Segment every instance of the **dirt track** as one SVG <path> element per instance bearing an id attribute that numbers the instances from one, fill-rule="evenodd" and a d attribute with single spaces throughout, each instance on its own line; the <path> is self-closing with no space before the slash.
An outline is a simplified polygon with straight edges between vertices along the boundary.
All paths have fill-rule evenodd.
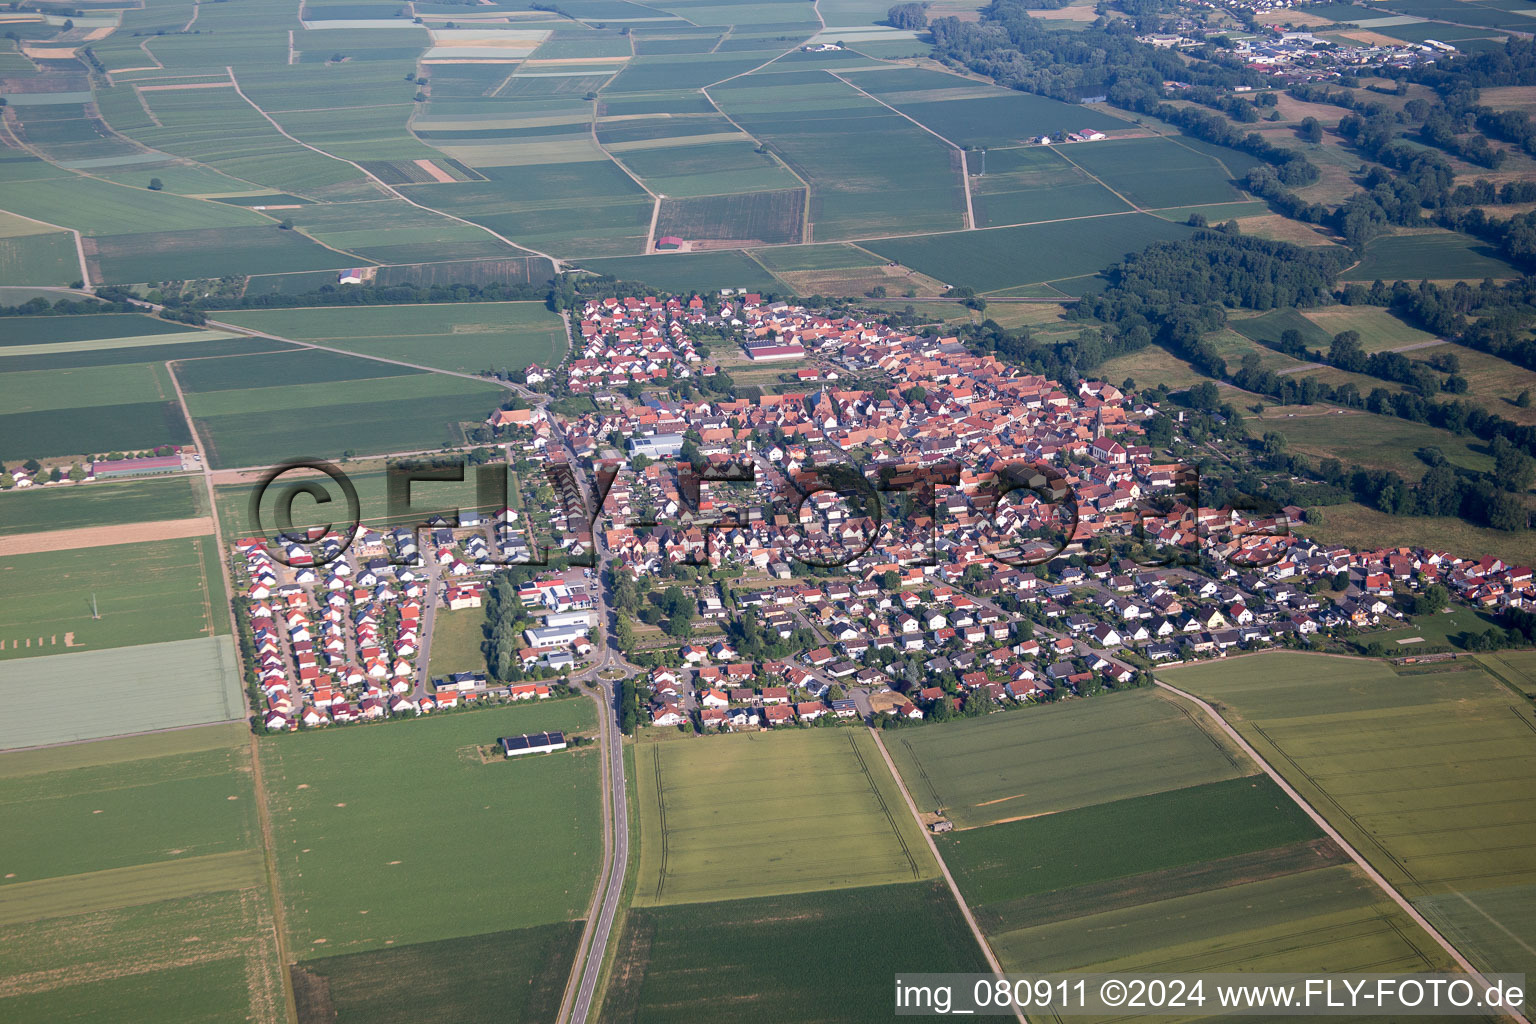
<path id="1" fill-rule="evenodd" d="M 130 543 L 196 537 L 214 534 L 212 518 L 202 517 L 112 526 L 82 528 L 6 536 L 0 537 L 0 556 L 38 552 L 68 550 Z"/>

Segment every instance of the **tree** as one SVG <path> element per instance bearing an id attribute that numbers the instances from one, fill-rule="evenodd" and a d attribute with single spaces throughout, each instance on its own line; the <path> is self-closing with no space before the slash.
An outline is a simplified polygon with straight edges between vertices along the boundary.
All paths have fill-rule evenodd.
<path id="1" fill-rule="evenodd" d="M 1323 137 L 1321 123 L 1314 117 L 1303 118 L 1298 130 L 1298 135 L 1303 141 L 1315 144 L 1321 142 Z"/>
<path id="2" fill-rule="evenodd" d="M 282 230 L 293 230 L 294 224 L 291 218 L 286 218 L 280 222 L 279 227 Z"/>
<path id="3" fill-rule="evenodd" d="M 164 187 L 162 180 L 157 177 L 152 177 L 149 182 L 148 186 L 149 190 L 156 191 L 161 191 Z"/>
<path id="4" fill-rule="evenodd" d="M 1536 461 L 1522 451 L 1502 436 L 1494 437 L 1491 447 L 1495 458 L 1495 479 L 1506 488 L 1513 491 L 1526 491 L 1536 480 Z"/>
<path id="5" fill-rule="evenodd" d="M 70 480 L 77 483 L 83 481 L 87 474 L 83 466 L 79 464 L 73 464 L 68 475 Z"/>
<path id="6" fill-rule="evenodd" d="M 926 28 L 928 23 L 927 15 L 923 3 L 909 2 L 896 5 L 890 8 L 887 13 L 887 22 L 892 26 L 899 29 L 918 31 Z"/>
<path id="7" fill-rule="evenodd" d="M 1428 586 L 1415 602 L 1415 612 L 1421 614 L 1431 614 L 1444 610 L 1449 604 L 1449 592 L 1444 585 L 1436 583 Z"/>
<path id="8" fill-rule="evenodd" d="M 1528 388 L 1523 390 L 1516 398 L 1514 404 L 1520 408 L 1527 408 L 1531 405 L 1532 399 L 1531 390 Z"/>

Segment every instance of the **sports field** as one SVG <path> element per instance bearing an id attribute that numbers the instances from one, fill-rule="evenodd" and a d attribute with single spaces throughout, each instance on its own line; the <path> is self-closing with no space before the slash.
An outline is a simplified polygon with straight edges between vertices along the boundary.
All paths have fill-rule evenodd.
<path id="1" fill-rule="evenodd" d="M 708 743 L 652 742 L 636 747 L 637 798 L 642 838 L 634 905 L 649 906 L 727 899 L 743 894 L 771 895 L 929 879 L 938 871 L 871 738 L 862 730 L 784 730 L 713 738 Z"/>
<path id="2" fill-rule="evenodd" d="M 1206 724 L 1152 690 L 1106 695 L 1091 702 L 1071 702 L 893 734 L 885 744 L 921 810 L 940 809 L 961 828 L 1007 821 L 1251 774 L 1254 769 Z M 1066 773 L 1057 766 L 1089 746 L 1097 755 Z"/>
<path id="3" fill-rule="evenodd" d="M 506 761 L 496 752 L 488 761 L 480 755 L 503 735 L 558 729 L 591 735 L 595 730 L 594 705 L 584 698 L 528 706 L 502 707 L 363 728 L 287 736 L 261 746 L 292 948 L 300 960 L 568 921 L 585 916 L 600 859 L 599 754 L 596 747 Z"/>
<path id="4" fill-rule="evenodd" d="M 757 886 L 740 886 L 727 901 L 630 909 L 619 942 L 600 1021 L 649 1021 L 666 1024 L 773 1024 L 783 1021 L 834 1021 L 856 1024 L 890 1020 L 892 975 L 910 971 L 985 972 L 985 960 L 946 887 L 938 881 L 761 897 Z"/>
<path id="5" fill-rule="evenodd" d="M 211 1021 L 233 1019 L 280 1022 L 283 998 L 250 769 L 249 733 L 243 725 L 208 727 L 0 755 L 0 805 L 12 827 L 0 839 L 0 857 L 8 864 L 0 893 L 0 1015 L 7 1020 L 77 1020 L 109 1015 L 125 1020 Z"/>
<path id="6" fill-rule="evenodd" d="M 1536 929 L 1527 908 L 1536 905 L 1536 816 L 1527 797 L 1536 767 L 1533 744 L 1536 724 L 1531 708 L 1471 663 L 1396 670 L 1385 663 L 1274 652 L 1226 663 L 1168 670 L 1168 681 L 1220 702 L 1233 724 L 1361 853 L 1486 970 L 1536 971 Z"/>
<path id="7" fill-rule="evenodd" d="M 314 342 L 366 356 L 374 356 L 463 373 L 476 373 L 489 369 L 525 369 L 531 362 L 547 367 L 558 363 L 566 353 L 565 331 L 560 318 L 540 302 L 462 304 L 294 309 L 275 311 L 242 311 L 224 315 L 229 322 L 285 337 Z"/>

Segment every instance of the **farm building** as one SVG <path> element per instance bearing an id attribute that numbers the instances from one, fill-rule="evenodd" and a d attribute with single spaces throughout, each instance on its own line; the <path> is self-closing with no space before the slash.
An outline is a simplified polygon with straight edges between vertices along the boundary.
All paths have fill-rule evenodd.
<path id="1" fill-rule="evenodd" d="M 92 475 L 99 479 L 106 479 L 177 472 L 182 470 L 182 461 L 179 455 L 153 457 L 94 462 L 92 466 Z"/>
<path id="2" fill-rule="evenodd" d="M 351 268 L 338 273 L 337 283 L 341 285 L 353 284 L 351 285 L 361 284 L 364 278 L 364 270 L 360 268 Z"/>
<path id="3" fill-rule="evenodd" d="M 627 444 L 630 455 L 643 455 L 649 458 L 674 457 L 680 454 L 684 440 L 683 435 L 667 433 L 631 439 Z"/>
<path id="4" fill-rule="evenodd" d="M 658 251 L 674 251 L 680 249 L 684 244 L 684 240 L 676 236 L 662 236 L 656 240 L 655 246 Z"/>
<path id="5" fill-rule="evenodd" d="M 500 738 L 498 742 L 502 746 L 506 758 L 532 753 L 550 752 L 567 748 L 567 742 L 562 732 L 554 731 L 545 733 L 527 734 Z"/>

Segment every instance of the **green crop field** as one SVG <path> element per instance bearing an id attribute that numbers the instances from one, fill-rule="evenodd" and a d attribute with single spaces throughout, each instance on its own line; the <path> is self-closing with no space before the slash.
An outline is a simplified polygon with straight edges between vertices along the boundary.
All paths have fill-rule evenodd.
<path id="1" fill-rule="evenodd" d="M 312 341 L 353 352 L 461 372 L 478 372 L 488 368 L 525 368 L 530 362 L 549 367 L 563 359 L 566 347 L 564 324 L 543 303 L 517 302 L 414 306 L 373 306 L 357 308 L 322 308 L 273 311 L 244 311 L 223 315 L 227 321 L 284 337 Z M 388 364 L 373 363 L 368 365 L 384 370 Z"/>
<path id="2" fill-rule="evenodd" d="M 108 449 L 127 450 L 147 449 L 168 444 L 183 444 L 191 439 L 181 407 L 172 400 L 46 409 L 0 414 L 0 460 L 91 454 Z"/>
<path id="3" fill-rule="evenodd" d="M 301 959 L 570 921 L 585 915 L 600 860 L 599 753 L 596 747 L 505 761 L 498 754 L 484 762 L 479 752 L 503 735 L 557 729 L 590 734 L 595 730 L 594 705 L 585 699 L 453 713 L 421 720 L 284 737 L 261 745 L 283 896 L 295 954 Z M 480 860 L 464 860 L 465 844 L 484 853 Z M 358 885 L 360 876 L 376 879 L 376 884 Z"/>
<path id="4" fill-rule="evenodd" d="M 684 139 L 681 145 L 663 146 L 645 143 L 646 148 L 626 149 L 616 155 L 656 193 L 671 198 L 792 189 L 801 188 L 801 181 L 769 156 L 758 152 L 751 141 L 742 139 L 738 131 L 728 125 L 725 133 Z"/>
<path id="5" fill-rule="evenodd" d="M 1526 696 L 1536 697 L 1536 652 L 1512 651 L 1478 655 L 1478 659 L 1489 672 Z"/>
<path id="6" fill-rule="evenodd" d="M 169 337 L 125 338 L 17 346 L 0 351 L 0 372 L 18 372 L 167 361 L 181 359 L 250 354 L 293 348 L 281 342 L 262 339 L 237 338 L 211 331 Z"/>
<path id="7" fill-rule="evenodd" d="M 130 188 L 72 174 L 65 177 L 7 182 L 6 209 L 20 214 L 94 235 L 113 235 L 218 228 L 236 228 L 267 225 L 276 233 L 276 226 L 256 212 L 224 204 L 195 200 L 139 188 Z"/>
<path id="8" fill-rule="evenodd" d="M 1476 283 L 1487 277 L 1498 279 L 1516 276 L 1516 271 L 1498 257 L 1494 247 L 1465 235 L 1447 231 L 1432 231 L 1419 234 L 1383 236 L 1367 244 L 1365 258 L 1356 266 L 1341 274 L 1341 279 L 1369 283 L 1378 279 L 1391 283 L 1397 280 L 1468 280 Z"/>
<path id="9" fill-rule="evenodd" d="M 1041 972 L 1070 970 L 1176 972 L 1221 971 L 1414 971 L 1451 969 L 1450 959 L 1353 866 L 1340 865 L 1296 872 L 1220 888 L 1202 889 L 1149 903 L 990 932 L 989 939 L 1005 970 Z"/>
<path id="10" fill-rule="evenodd" d="M 0 723 L 0 750 L 243 719 L 247 710 L 236 664 L 234 643 L 227 635 L 0 661 L 0 695 L 12 710 Z M 51 694 L 48 702 L 31 699 L 38 691 Z M 68 707 L 69 714 L 59 714 L 57 707 Z"/>
<path id="11" fill-rule="evenodd" d="M 80 270 L 74 238 L 70 233 L 56 231 L 22 236 L 0 237 L 0 285 L 27 285 L 64 286 L 80 279 Z"/>
<path id="12" fill-rule="evenodd" d="M 969 903 L 987 904 L 1280 847 L 1322 837 L 1316 826 L 1267 776 L 1259 775 L 1203 784 L 950 833 L 938 839 L 940 850 Z M 1050 851 L 1050 857 L 1019 861 L 1019 850 Z M 1143 841 L 1128 844 L 1123 837 L 1135 835 Z"/>
<path id="13" fill-rule="evenodd" d="M 86 487 L 54 488 L 37 488 L 0 495 L 0 534 L 20 534 L 94 526 L 111 526 L 142 522 L 188 518 L 204 513 L 201 487 L 195 487 L 189 476 L 113 481 L 98 481 Z"/>
<path id="14" fill-rule="evenodd" d="M 124 403 L 166 402 L 176 399 L 174 387 L 163 366 L 148 363 L 93 367 L 47 371 L 21 371 L 0 374 L 0 405 L 14 413 L 21 413 Z"/>
<path id="15" fill-rule="evenodd" d="M 212 536 L 0 557 L 0 643 L 0 660 L 38 657 L 76 650 L 100 650 L 217 635 L 229 631 L 223 587 Z M 93 597 L 99 618 L 92 617 Z"/>
<path id="16" fill-rule="evenodd" d="M 896 113 L 832 77 L 816 72 L 750 75 L 714 88 L 710 93 L 723 110 L 785 162 L 811 186 L 811 239 L 830 240 L 919 231 L 939 231 L 963 227 L 963 204 L 958 152 Z"/>
<path id="17" fill-rule="evenodd" d="M 412 510 L 399 516 L 399 522 L 417 522 L 437 509 L 475 509 L 491 513 L 504 502 L 496 501 L 495 507 L 479 508 L 476 471 L 467 469 L 462 482 L 440 481 L 414 483 L 411 496 Z M 363 522 L 377 528 L 399 525 L 390 515 L 386 471 L 375 468 L 379 463 L 346 466 L 348 477 L 356 488 Z M 283 483 L 316 483 L 325 488 L 335 504 L 319 504 L 302 495 L 297 497 L 292 510 L 295 526 L 323 525 L 337 521 L 342 495 L 332 479 L 315 471 L 295 470 L 283 476 Z M 216 487 L 215 500 L 221 528 L 227 536 L 240 536 L 254 531 L 254 525 L 248 521 L 249 484 L 230 484 Z M 270 529 L 281 487 L 272 487 L 264 496 L 261 513 L 264 525 Z M 515 503 L 515 493 L 507 497 Z"/>
<path id="18" fill-rule="evenodd" d="M 462 423 L 483 421 L 506 392 L 499 386 L 321 350 L 306 350 L 217 360 L 196 360 L 175 367 L 212 466 L 266 465 L 301 455 L 336 457 L 349 450 L 365 453 L 424 450 L 446 442 L 463 443 Z"/>
<path id="19" fill-rule="evenodd" d="M 1408 668 L 1399 671 L 1384 663 L 1274 652 L 1227 663 L 1169 670 L 1168 680 L 1214 701 L 1264 757 L 1435 924 L 1456 938 L 1463 953 L 1484 970 L 1536 971 L 1531 907 L 1536 905 L 1536 817 L 1526 796 L 1533 778 L 1532 732 L 1536 725 L 1532 710 L 1478 668 L 1459 662 L 1436 671 Z"/>
<path id="20" fill-rule="evenodd" d="M 657 236 L 675 235 L 688 240 L 712 239 L 774 244 L 799 242 L 802 234 L 805 194 L 803 188 L 778 191 L 667 200 L 662 202 L 656 229 Z"/>
<path id="21" fill-rule="evenodd" d="M 261 466 L 300 456 L 339 457 L 350 451 L 369 453 L 427 450 L 445 443 L 463 444 L 462 424 L 484 420 L 506 392 L 497 387 L 464 381 L 455 393 L 426 395 L 412 398 L 365 399 L 287 411 L 261 423 L 248 411 L 197 417 L 197 426 L 213 467 Z"/>
<path id="22" fill-rule="evenodd" d="M 985 155 L 967 154 L 968 168 L 972 176 L 970 184 L 979 227 L 990 227 L 1125 212 L 1130 209 L 1129 205 L 1065 159 L 1051 146 L 987 151 Z"/>
<path id="23" fill-rule="evenodd" d="M 1019 227 L 874 240 L 861 243 L 863 247 L 952 285 L 966 285 L 982 291 L 1092 274 L 1156 241 L 1181 239 L 1188 235 L 1188 229 L 1147 215 L 1129 214 Z"/>
<path id="24" fill-rule="evenodd" d="M 1215 734 L 1185 709 L 1152 691 L 1107 695 L 1092 701 L 1042 706 L 934 728 L 903 731 L 886 745 L 920 809 L 941 809 L 962 828 L 1027 817 L 1246 775 L 1253 770 Z M 1094 761 L 1065 774 L 1053 767 L 1088 743 L 1097 752 Z"/>
<path id="25" fill-rule="evenodd" d="M 91 260 L 94 279 L 110 283 L 128 283 L 153 280 L 202 278 L 245 273 L 263 273 L 344 267 L 355 261 L 349 255 L 328 249 L 300 233 L 269 224 L 257 227 L 229 227 L 192 230 L 125 233 L 96 239 Z"/>
<path id="26" fill-rule="evenodd" d="M 231 1020 L 282 1022 L 284 999 L 270 909 L 265 894 L 256 888 L 177 898 L 164 898 L 127 908 L 59 917 L 0 928 L 0 968 L 12 982 L 0 998 L 0 1016 L 13 1021 L 58 1021 L 99 1019 L 108 1011 L 120 1020 L 152 1020 L 174 1024 L 203 1024 Z"/>
<path id="27" fill-rule="evenodd" d="M 784 287 L 759 264 L 739 251 L 719 250 L 694 253 L 662 253 L 648 256 L 581 260 L 580 265 L 597 273 L 612 275 L 622 280 L 642 282 L 660 290 L 689 294 L 698 291 L 717 290 L 724 287 L 773 292 Z"/>
<path id="28" fill-rule="evenodd" d="M 6 820 L 15 824 L 0 837 L 0 859 L 8 866 L 0 888 L 0 916 L 10 917 L 10 902 L 40 880 L 167 861 L 177 862 L 252 849 L 260 842 L 250 769 L 250 752 L 239 733 L 222 726 L 184 731 L 200 740 L 198 749 L 151 756 L 141 738 L 101 741 L 99 753 L 122 752 L 124 757 L 88 765 L 54 767 L 47 751 L 7 753 L 0 762 L 7 773 L 0 797 Z"/>
<path id="29" fill-rule="evenodd" d="M 124 338 L 142 338 L 153 335 L 171 335 L 185 333 L 197 333 L 194 328 L 145 315 L 133 314 L 95 314 L 90 315 L 36 316 L 8 317 L 4 319 L 4 336 L 0 340 L 0 351 L 9 347 Z"/>
<path id="30" fill-rule="evenodd" d="M 199 1021 L 243 1019 L 274 1023 L 281 1019 L 282 993 L 270 901 L 265 886 L 247 729 L 235 724 L 0 755 L 0 803 L 12 827 L 0 839 L 8 874 L 0 884 L 0 974 L 8 980 L 0 994 L 0 1017 L 10 1020 L 76 1020 L 102 1016 L 104 999 L 120 1019 Z"/>
<path id="31" fill-rule="evenodd" d="M 1194 151 L 1166 138 L 1103 141 L 1062 147 L 1057 151 L 1063 158 L 1080 167 L 1141 208 L 1157 208 L 1236 200 L 1244 198 L 1229 182 L 1231 175 L 1209 156 Z"/>
<path id="32" fill-rule="evenodd" d="M 1125 710 L 1173 700 L 1144 691 L 1115 697 L 1118 707 L 1099 706 L 1105 698 L 1050 710 L 1076 714 L 1058 719 L 1059 740 L 1016 731 L 1013 747 L 1030 761 L 1026 775 L 1048 793 L 1089 778 L 1095 789 L 1087 798 L 1019 808 L 1026 813 L 999 823 L 960 828 L 937 840 L 941 852 L 1004 968 L 1013 971 L 1120 970 L 1417 970 L 1445 968 L 1447 962 L 1428 935 L 1417 929 L 1280 788 L 1264 774 L 1234 777 L 1230 767 L 1214 781 L 1190 780 L 1181 770 L 1192 735 L 1204 737 L 1191 706 L 1178 702 L 1182 732 L 1125 722 Z M 998 715 L 909 731 L 911 736 L 953 753 L 953 765 L 991 783 L 999 768 L 985 733 L 997 720 L 1032 716 Z M 911 751 L 901 757 L 903 774 L 923 789 L 922 770 L 945 763 L 931 757 L 910 768 Z M 1107 714 L 1119 722 L 1119 739 L 1094 729 Z M 1121 756 L 1133 735 L 1136 757 Z"/>
<path id="33" fill-rule="evenodd" d="M 1437 340 L 1436 336 L 1412 326 L 1393 316 L 1384 309 L 1374 306 L 1332 306 L 1305 311 L 1301 314 L 1330 337 L 1347 330 L 1356 331 L 1360 336 L 1362 348 L 1368 353 L 1398 349 L 1413 345 L 1426 346 L 1427 350 L 1416 353 L 1409 358 L 1424 358 L 1436 354 L 1431 344 Z"/>
<path id="34" fill-rule="evenodd" d="M 646 906 L 724 899 L 745 892 L 769 895 L 933 878 L 938 870 L 871 738 L 862 730 L 792 730 L 731 736 L 704 743 L 654 742 L 636 748 L 637 797 L 642 837 L 635 905 Z"/>
<path id="35" fill-rule="evenodd" d="M 177 364 L 176 375 L 188 397 L 207 392 L 232 391 L 270 386 L 305 386 L 423 374 L 419 369 L 322 350 L 290 348 L 283 352 L 227 358 L 188 361 Z"/>
<path id="36" fill-rule="evenodd" d="M 904 972 L 986 972 L 985 959 L 943 883 L 913 883 L 662 907 L 635 907 L 628 911 L 600 1020 L 668 1024 L 776 1024 L 781 1021 L 834 1021 L 858 1024 L 891 1019 L 891 976 Z M 757 886 L 740 886 L 735 895 L 756 894 Z"/>
<path id="37" fill-rule="evenodd" d="M 753 257 L 771 271 L 801 271 L 877 267 L 887 261 L 855 246 L 839 244 L 820 244 L 796 246 L 779 246 L 754 250 Z"/>
<path id="38" fill-rule="evenodd" d="M 541 926 L 308 960 L 292 969 L 300 1024 L 327 1024 L 335 1020 L 366 1019 L 374 1024 L 457 1024 L 464 1021 L 494 1020 L 514 1024 L 540 1024 L 556 1018 L 582 930 L 581 922 L 560 922 Z"/>
<path id="39" fill-rule="evenodd" d="M 1485 445 L 1472 438 L 1459 436 L 1442 429 L 1360 410 L 1342 410 L 1324 404 L 1302 407 L 1269 407 L 1261 419 L 1262 429 L 1277 431 L 1285 436 L 1290 449 L 1320 458 L 1339 458 L 1345 465 L 1354 464 L 1396 471 L 1408 479 L 1418 480 L 1429 467 L 1415 452 L 1424 447 L 1437 447 L 1451 463 L 1464 468 L 1490 472 L 1494 465 Z"/>

